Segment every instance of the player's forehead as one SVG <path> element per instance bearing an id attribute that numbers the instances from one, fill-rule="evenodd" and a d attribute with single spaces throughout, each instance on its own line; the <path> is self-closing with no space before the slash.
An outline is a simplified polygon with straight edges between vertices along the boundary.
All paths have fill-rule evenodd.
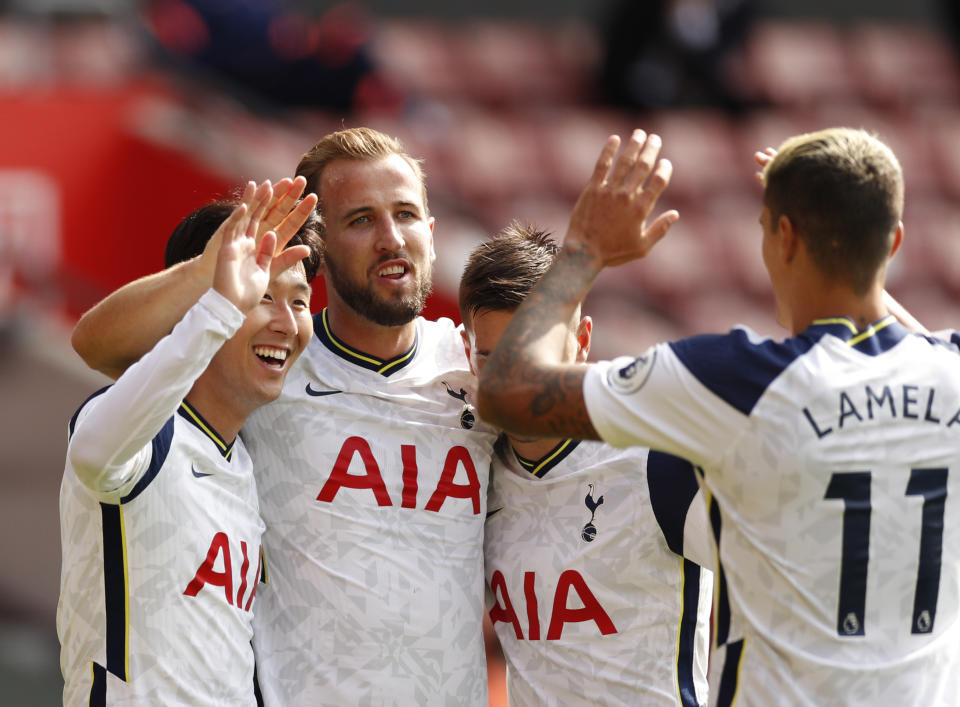
<path id="1" fill-rule="evenodd" d="M 470 319 L 470 324 L 468 328 L 477 348 L 482 349 L 493 348 L 514 315 L 514 310 L 500 310 L 481 308 Z"/>
<path id="2" fill-rule="evenodd" d="M 423 185 L 411 166 L 401 155 L 393 154 L 372 160 L 335 159 L 324 168 L 320 186 L 320 196 L 326 216 L 333 219 L 336 215 L 367 206 L 400 203 L 408 203 L 423 210 Z"/>

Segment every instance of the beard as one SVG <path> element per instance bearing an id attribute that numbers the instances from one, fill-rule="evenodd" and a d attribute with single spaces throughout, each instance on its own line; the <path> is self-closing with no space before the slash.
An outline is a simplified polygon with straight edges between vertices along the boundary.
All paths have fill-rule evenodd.
<path id="1" fill-rule="evenodd" d="M 432 290 L 431 272 L 429 262 L 425 271 L 416 270 L 415 285 L 414 292 L 395 298 L 383 298 L 376 294 L 371 283 L 352 281 L 329 254 L 325 252 L 324 257 L 326 276 L 340 298 L 359 315 L 377 325 L 390 327 L 406 325 L 421 313 Z"/>

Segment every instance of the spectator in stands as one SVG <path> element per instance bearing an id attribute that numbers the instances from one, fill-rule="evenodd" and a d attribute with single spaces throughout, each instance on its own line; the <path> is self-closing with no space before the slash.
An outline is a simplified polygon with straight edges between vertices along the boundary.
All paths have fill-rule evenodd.
<path id="1" fill-rule="evenodd" d="M 225 6 L 220 0 L 148 0 L 143 13 L 146 26 L 159 45 L 163 56 L 194 76 L 200 70 L 215 79 L 232 84 L 230 88 L 251 103 L 265 102 L 298 107 L 316 107 L 340 110 L 371 109 L 390 111 L 399 108 L 400 94 L 378 73 L 369 49 L 370 28 L 364 13 L 353 3 L 338 3 L 315 18 L 296 8 L 287 0 L 250 0 Z"/>
<path id="2" fill-rule="evenodd" d="M 728 109 L 740 109 L 744 100 L 732 78 L 731 61 L 744 40 L 756 14 L 758 0 L 616 0 L 602 29 L 605 52 L 600 79 L 605 100 L 617 106 L 643 109 L 696 104 L 716 104 Z"/>

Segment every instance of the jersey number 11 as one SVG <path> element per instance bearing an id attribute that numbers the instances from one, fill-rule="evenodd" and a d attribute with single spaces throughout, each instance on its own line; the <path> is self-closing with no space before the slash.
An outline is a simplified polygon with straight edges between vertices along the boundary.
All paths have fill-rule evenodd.
<path id="1" fill-rule="evenodd" d="M 864 635 L 864 622 L 871 515 L 871 471 L 837 472 L 832 475 L 824 498 L 844 500 L 840 582 L 837 619 L 837 631 L 840 636 Z M 911 630 L 914 635 L 933 632 L 941 570 L 944 510 L 947 488 L 948 469 L 944 468 L 912 469 L 905 496 L 923 496 L 923 501 L 919 556 Z"/>

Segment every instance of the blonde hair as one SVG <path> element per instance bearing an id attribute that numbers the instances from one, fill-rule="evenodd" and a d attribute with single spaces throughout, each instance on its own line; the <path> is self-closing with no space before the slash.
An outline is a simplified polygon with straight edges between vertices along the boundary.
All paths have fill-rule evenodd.
<path id="1" fill-rule="evenodd" d="M 425 215 L 429 215 L 425 178 L 420 162 L 406 154 L 400 141 L 376 130 L 365 127 L 355 127 L 328 134 L 303 155 L 296 169 L 296 175 L 305 177 L 307 181 L 306 191 L 316 193 L 320 200 L 318 210 L 322 214 L 322 196 L 320 189 L 323 171 L 333 160 L 342 159 L 365 161 L 373 161 L 393 155 L 399 155 L 409 164 L 422 187 L 422 198 Z"/>
<path id="2" fill-rule="evenodd" d="M 772 224 L 785 214 L 802 239 L 811 257 L 822 273 L 831 279 L 846 283 L 860 296 L 869 289 L 885 264 L 902 214 L 904 186 L 901 168 L 895 155 L 883 142 L 863 130 L 839 127 L 791 137 L 784 142 L 764 171 L 764 203 L 769 210 Z"/>

